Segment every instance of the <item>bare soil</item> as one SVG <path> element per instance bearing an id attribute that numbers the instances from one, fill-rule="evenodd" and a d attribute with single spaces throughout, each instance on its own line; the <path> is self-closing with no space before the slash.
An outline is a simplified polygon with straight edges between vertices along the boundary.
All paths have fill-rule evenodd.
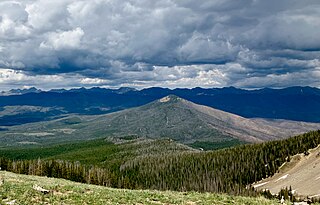
<path id="1" fill-rule="evenodd" d="M 278 193 L 282 188 L 289 187 L 291 186 L 295 193 L 299 195 L 313 197 L 320 197 L 320 145 L 318 147 L 309 151 L 309 155 L 300 154 L 293 157 L 289 163 L 283 165 L 279 173 L 277 173 L 273 176 L 253 184 L 253 186 L 259 189 L 268 189 L 274 194 Z"/>

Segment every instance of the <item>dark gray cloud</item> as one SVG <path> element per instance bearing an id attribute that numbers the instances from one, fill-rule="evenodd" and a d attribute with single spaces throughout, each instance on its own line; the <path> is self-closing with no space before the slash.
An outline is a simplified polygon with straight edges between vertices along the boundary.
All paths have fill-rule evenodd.
<path id="1" fill-rule="evenodd" d="M 25 0 L 21 1 L 5 0 L 0 2 L 0 85 L 3 89 L 11 87 L 35 85 L 42 88 L 84 86 L 126 86 L 145 87 L 154 86 L 177 87 L 190 87 L 199 86 L 210 87 L 235 86 L 247 88 L 272 87 L 283 87 L 295 85 L 306 85 L 320 87 L 319 73 L 320 67 L 320 2 L 316 0 L 269 0 L 225 0 L 203 1 L 187 0 L 183 1 L 173 0 L 152 1 L 148 0 L 131 0 L 127 1 L 111 0 Z"/>

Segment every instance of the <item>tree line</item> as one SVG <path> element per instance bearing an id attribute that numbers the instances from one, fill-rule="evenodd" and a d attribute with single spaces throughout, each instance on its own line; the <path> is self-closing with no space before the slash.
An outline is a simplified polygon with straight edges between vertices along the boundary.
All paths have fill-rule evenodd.
<path id="1" fill-rule="evenodd" d="M 320 131 L 314 131 L 302 135 L 279 141 L 273 141 L 259 144 L 247 145 L 243 145 L 231 148 L 216 151 L 171 153 L 167 155 L 154 155 L 139 157 L 107 168 L 97 165 L 89 165 L 76 162 L 57 160 L 18 160 L 8 159 L 4 157 L 0 157 L 0 165 L 2 169 L 17 173 L 24 174 L 63 178 L 79 182 L 102 185 L 116 188 L 145 189 L 210 192 L 234 194 L 235 195 L 255 195 L 258 193 L 249 185 L 254 182 L 273 175 L 283 163 L 290 159 L 290 157 L 299 153 L 307 153 L 309 149 L 317 147 L 320 143 Z"/>

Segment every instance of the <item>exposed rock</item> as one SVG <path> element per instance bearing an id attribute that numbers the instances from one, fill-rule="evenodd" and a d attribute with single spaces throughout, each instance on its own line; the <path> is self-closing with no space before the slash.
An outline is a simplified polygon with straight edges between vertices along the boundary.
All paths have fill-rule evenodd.
<path id="1" fill-rule="evenodd" d="M 50 193 L 50 190 L 43 189 L 43 188 L 37 185 L 33 185 L 33 189 L 37 191 L 44 193 L 42 194 L 46 194 Z"/>

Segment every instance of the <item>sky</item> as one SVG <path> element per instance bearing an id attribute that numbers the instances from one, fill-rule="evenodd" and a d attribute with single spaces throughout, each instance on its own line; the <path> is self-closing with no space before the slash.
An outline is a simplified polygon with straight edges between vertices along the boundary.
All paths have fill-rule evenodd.
<path id="1" fill-rule="evenodd" d="M 155 86 L 172 88 L 183 87 L 187 88 L 198 87 L 224 87 L 231 86 L 250 89 L 267 87 L 276 88 L 295 86 L 305 86 L 320 87 L 320 0 L 314 0 L 183 0 L 23 0 L 0 0 L 0 90 L 7 90 L 13 88 L 26 88 L 34 86 L 46 90 L 55 88 L 90 87 L 98 86 L 115 88 L 120 87 L 129 87 L 142 88 Z"/>

